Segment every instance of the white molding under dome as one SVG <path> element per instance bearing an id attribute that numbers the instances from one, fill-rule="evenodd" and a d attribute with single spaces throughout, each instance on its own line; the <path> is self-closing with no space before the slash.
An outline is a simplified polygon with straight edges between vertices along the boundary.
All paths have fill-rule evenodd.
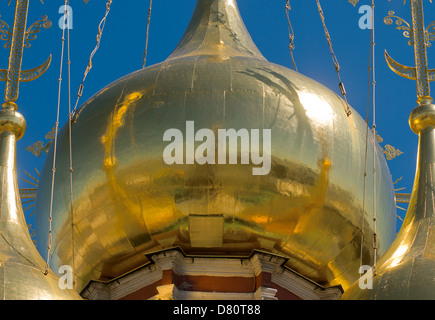
<path id="1" fill-rule="evenodd" d="M 83 298 L 91 300 L 145 299 L 154 300 L 278 300 L 280 295 L 284 294 L 291 295 L 296 299 L 305 300 L 338 300 L 343 293 L 342 286 L 337 286 L 326 288 L 306 278 L 294 271 L 284 266 L 288 259 L 282 256 L 260 251 L 254 251 L 250 257 L 226 257 L 188 256 L 179 248 L 173 248 L 147 255 L 151 262 L 146 265 L 120 277 L 107 282 L 91 281 L 81 294 Z M 196 288 L 196 283 L 212 281 L 222 283 L 230 283 L 231 289 L 222 291 L 205 288 L 203 284 Z M 238 288 L 235 281 L 233 287 L 230 282 L 237 278 L 241 283 L 253 284 L 247 291 L 246 286 Z M 148 296 L 143 294 L 147 291 Z"/>

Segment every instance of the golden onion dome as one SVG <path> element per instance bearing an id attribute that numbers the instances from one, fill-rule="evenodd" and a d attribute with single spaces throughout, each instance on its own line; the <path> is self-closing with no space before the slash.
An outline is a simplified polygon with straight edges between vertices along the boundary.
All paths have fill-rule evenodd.
<path id="1" fill-rule="evenodd" d="M 79 109 L 72 125 L 73 183 L 71 207 L 70 198 L 69 136 L 67 124 L 60 132 L 56 157 L 57 162 L 53 203 L 53 267 L 71 264 L 74 257 L 78 291 L 91 280 L 107 280 L 121 275 L 148 262 L 145 253 L 180 246 L 187 254 L 231 256 L 247 256 L 258 249 L 288 256 L 288 267 L 323 285 L 342 285 L 345 289 L 355 281 L 362 251 L 364 260 L 372 260 L 373 248 L 368 236 L 361 246 L 363 219 L 366 233 L 373 231 L 373 188 L 367 186 L 365 207 L 363 203 L 364 160 L 366 145 L 366 124 L 356 112 L 347 117 L 345 103 L 338 95 L 319 83 L 287 68 L 268 62 L 257 49 L 243 23 L 235 0 L 199 0 L 191 21 L 179 45 L 167 60 L 126 76 L 101 90 Z M 395 225 L 395 207 L 391 177 L 381 149 L 370 144 L 368 157 L 375 157 L 377 177 L 377 196 L 379 254 L 383 254 L 393 240 Z M 36 204 L 36 222 L 39 250 L 45 254 L 54 149 L 52 148 L 42 169 Z"/>
<path id="2" fill-rule="evenodd" d="M 394 242 L 379 262 L 373 277 L 369 273 L 365 275 L 345 292 L 341 299 L 349 300 L 435 300 L 435 187 L 433 183 L 435 179 L 435 173 L 433 169 L 435 164 L 435 105 L 429 104 L 417 107 L 411 114 L 410 121 L 412 130 L 419 135 L 419 149 L 416 176 L 409 206 L 404 222 Z"/>
<path id="3" fill-rule="evenodd" d="M 14 110 L 0 110 L 0 178 L 2 182 L 0 189 L 1 204 L 0 211 L 0 299 L 5 300 L 75 300 L 81 298 L 75 291 L 61 288 L 59 284 L 59 279 L 52 271 L 46 272 L 46 264 L 39 254 L 30 237 L 20 201 L 17 181 L 16 164 L 16 141 L 20 139 L 24 133 L 26 126 L 23 116 Z"/>

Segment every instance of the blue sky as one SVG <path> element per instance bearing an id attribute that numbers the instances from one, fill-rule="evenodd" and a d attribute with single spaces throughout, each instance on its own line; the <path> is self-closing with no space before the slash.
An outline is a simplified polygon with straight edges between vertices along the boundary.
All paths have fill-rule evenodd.
<path id="1" fill-rule="evenodd" d="M 416 82 L 400 78 L 387 67 L 383 54 L 386 48 L 394 59 L 405 65 L 413 66 L 413 48 L 407 44 L 408 40 L 395 27 L 384 24 L 383 19 L 390 11 L 410 22 L 409 2 L 404 6 L 402 1 L 377 0 L 375 20 L 376 50 L 376 118 L 377 130 L 384 140 L 382 146 L 390 144 L 404 153 L 389 163 L 393 181 L 402 178 L 395 187 L 405 189 L 399 192 L 411 193 L 415 172 L 418 137 L 410 130 L 408 123 L 409 114 L 416 105 Z M 25 136 L 18 142 L 17 161 L 20 187 L 33 187 L 20 179 L 26 178 L 25 171 L 35 175 L 34 168 L 41 170 L 44 157 L 37 158 L 24 149 L 39 140 L 46 142 L 45 135 L 54 126 L 56 118 L 62 31 L 57 24 L 63 13 L 58 13 L 65 0 L 45 0 L 43 5 L 39 0 L 31 0 L 28 26 L 46 14 L 53 23 L 52 28 L 39 32 L 38 37 L 24 53 L 23 69 L 30 69 L 42 64 L 52 53 L 54 61 L 46 74 L 34 82 L 20 84 L 19 110 L 26 118 L 28 127 Z M 84 92 L 79 105 L 108 84 L 142 67 L 149 0 L 113 0 L 100 47 L 93 59 L 93 67 L 86 79 Z M 335 53 L 341 65 L 340 76 L 346 87 L 348 101 L 365 120 L 367 113 L 367 88 L 370 44 L 370 31 L 359 28 L 359 21 L 362 16 L 358 11 L 361 6 L 370 4 L 370 0 L 360 0 L 355 7 L 346 0 L 321 1 Z M 295 35 L 295 58 L 299 72 L 318 81 L 339 94 L 338 81 L 315 1 L 292 0 L 290 16 Z M 237 0 L 241 15 L 255 43 L 266 58 L 271 62 L 293 68 L 288 48 L 289 41 L 287 21 L 285 13 L 285 0 Z M 151 21 L 147 65 L 157 64 L 168 57 L 181 38 L 193 12 L 196 0 L 154 0 Z M 91 53 L 96 45 L 97 27 L 104 15 L 106 0 L 90 0 L 86 6 L 82 0 L 70 0 L 73 11 L 73 28 L 70 32 L 72 65 L 71 83 L 73 105 Z M 67 73 L 63 72 L 60 126 L 66 122 L 68 114 L 67 91 Z M 0 18 L 13 26 L 14 5 L 3 1 L 0 5 Z M 435 20 L 435 5 L 425 1 L 426 25 Z M 9 50 L 0 46 L 0 68 L 7 68 Z M 435 68 L 435 55 L 432 48 L 428 48 L 429 67 Z M 398 214 L 403 217 L 405 212 L 398 209 Z M 373 120 L 373 114 L 369 113 L 371 125 Z M 4 82 L 0 86 L 4 91 Z"/>

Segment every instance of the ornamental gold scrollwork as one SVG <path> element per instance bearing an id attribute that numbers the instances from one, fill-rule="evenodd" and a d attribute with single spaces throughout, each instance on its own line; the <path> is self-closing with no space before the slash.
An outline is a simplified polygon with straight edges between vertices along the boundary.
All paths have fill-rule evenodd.
<path id="1" fill-rule="evenodd" d="M 386 61 L 388 65 L 394 72 L 403 77 L 407 79 L 414 80 L 416 80 L 417 75 L 416 74 L 416 68 L 412 67 L 405 66 L 399 63 L 392 58 L 389 55 L 386 50 L 385 53 L 384 51 Z"/>
<path id="2" fill-rule="evenodd" d="M 389 11 L 387 16 L 384 19 L 384 23 L 387 25 L 392 25 L 394 21 L 394 19 L 396 19 L 395 24 L 397 25 L 396 29 L 399 30 L 403 30 L 403 34 L 406 38 L 410 39 L 408 43 L 411 47 L 414 43 L 413 42 L 413 31 L 409 23 L 403 19 L 397 16 L 395 16 L 395 12 L 393 11 Z"/>
<path id="3" fill-rule="evenodd" d="M 6 41 L 5 48 L 10 48 L 9 65 L 7 69 L 0 69 L 0 80 L 6 82 L 5 94 L 4 98 L 6 102 L 1 106 L 9 109 L 12 105 L 16 109 L 15 101 L 17 101 L 19 93 L 19 85 L 21 81 L 32 81 L 40 77 L 48 68 L 51 62 L 51 54 L 47 61 L 42 65 L 34 69 L 22 71 L 21 67 L 24 48 L 30 48 L 30 41 L 35 40 L 42 27 L 46 29 L 52 25 L 47 16 L 42 16 L 42 19 L 35 22 L 27 29 L 26 27 L 29 4 L 29 0 L 16 0 L 16 6 L 14 24 L 12 30 L 6 22 L 0 20 L 0 39 Z"/>
<path id="4" fill-rule="evenodd" d="M 383 142 L 383 138 L 378 134 L 376 134 L 376 139 L 378 143 L 382 143 Z"/>
<path id="5" fill-rule="evenodd" d="M 48 69 L 51 63 L 52 58 L 51 54 L 48 59 L 42 65 L 32 69 L 23 71 L 20 72 L 20 82 L 30 82 L 37 79 L 38 78 L 44 74 Z"/>
<path id="6" fill-rule="evenodd" d="M 404 0 L 404 6 L 406 4 L 406 0 Z M 428 0 L 430 1 L 431 4 L 432 2 L 432 0 Z M 392 0 L 388 0 L 390 1 Z"/>
<path id="7" fill-rule="evenodd" d="M 25 36 L 25 45 L 24 43 L 25 48 L 29 48 L 30 47 L 30 43 L 28 42 L 35 40 L 37 37 L 37 33 L 39 33 L 40 32 L 42 27 L 45 29 L 47 29 L 51 28 L 52 24 L 52 23 L 49 19 L 48 21 L 48 16 L 44 15 L 41 20 L 39 20 L 33 23 L 28 29 Z"/>
<path id="8" fill-rule="evenodd" d="M 385 53 L 384 51 L 386 61 L 391 70 L 398 74 L 399 75 L 407 79 L 414 80 L 418 79 L 417 78 L 416 69 L 415 67 L 410 67 L 402 65 L 389 56 L 389 55 L 386 50 Z M 435 69 L 429 69 L 428 72 L 428 79 L 430 82 L 435 81 Z"/>
<path id="9" fill-rule="evenodd" d="M 359 4 L 359 0 L 348 0 L 349 4 L 350 3 L 355 7 L 358 2 Z M 392 0 L 388 0 L 389 2 Z"/>
<path id="10" fill-rule="evenodd" d="M 44 15 L 41 19 L 33 23 L 28 29 L 25 34 L 24 41 L 25 42 L 24 47 L 26 48 L 30 48 L 30 41 L 37 39 L 37 33 L 41 32 L 41 28 L 48 29 L 52 27 L 52 21 L 48 20 L 48 16 Z M 10 26 L 4 21 L 0 19 L 0 39 L 6 42 L 4 45 L 5 48 L 10 48 L 11 44 L 12 34 Z"/>
<path id="11" fill-rule="evenodd" d="M 20 188 L 19 192 L 24 214 L 26 215 L 26 221 L 34 215 L 35 211 L 35 207 L 37 192 L 37 188 L 39 184 L 39 179 L 40 175 L 39 171 L 35 167 L 36 176 L 34 176 L 29 173 L 25 171 L 25 174 L 30 178 L 29 180 L 21 179 L 32 186 L 31 188 Z M 28 229 L 33 243 L 36 244 L 36 234 L 33 228 L 32 224 L 27 224 Z"/>
<path id="12" fill-rule="evenodd" d="M 395 195 L 396 203 L 409 203 L 410 201 L 411 194 L 407 194 L 397 193 Z"/>
<path id="13" fill-rule="evenodd" d="M 25 189 L 20 189 L 20 198 L 24 200 L 25 199 L 32 199 L 36 198 L 37 189 L 35 188 L 23 188 Z"/>
<path id="14" fill-rule="evenodd" d="M 385 147 L 380 146 L 382 150 L 386 157 L 386 159 L 390 161 L 403 154 L 403 152 L 388 144 L 386 144 Z M 379 134 L 376 134 L 375 139 L 376 137 L 376 140 L 379 144 L 385 141 L 384 140 Z"/>
<path id="15" fill-rule="evenodd" d="M 51 129 L 52 130 L 45 135 L 45 139 L 49 140 L 53 140 L 55 139 L 56 131 L 56 126 L 55 126 Z"/>
<path id="16" fill-rule="evenodd" d="M 6 44 L 3 46 L 6 48 L 10 47 L 10 43 L 12 34 L 9 26 L 6 22 L 0 19 L 0 40 L 6 41 Z M 1 14 L 0 16 L 1 18 Z"/>
<path id="17" fill-rule="evenodd" d="M 427 29 L 424 25 L 423 0 L 412 0 L 411 5 L 412 26 L 401 18 L 394 15 L 393 11 L 389 12 L 388 16 L 384 18 L 384 22 L 388 25 L 392 25 L 395 18 L 398 30 L 404 30 L 404 36 L 410 39 L 408 43 L 414 47 L 415 67 L 405 66 L 395 61 L 385 52 L 385 57 L 389 66 L 394 72 L 403 77 L 417 82 L 417 101 L 419 105 L 428 104 L 432 103 L 433 99 L 430 95 L 430 88 L 429 83 L 435 80 L 435 69 L 428 69 L 427 48 L 434 39 L 435 33 L 435 22 L 431 23 Z"/>
<path id="18" fill-rule="evenodd" d="M 43 154 L 43 153 L 47 154 L 55 138 L 55 131 L 56 127 L 53 127 L 51 131 L 46 134 L 45 139 L 49 140 L 46 144 L 42 141 L 38 141 L 36 142 L 32 145 L 27 147 L 25 150 L 31 153 L 35 156 L 40 158 Z"/>
<path id="19" fill-rule="evenodd" d="M 432 41 L 435 41 L 435 21 L 434 21 L 430 23 L 426 29 L 426 42 L 428 47 L 430 47 Z"/>
<path id="20" fill-rule="evenodd" d="M 387 160 L 392 160 L 396 158 L 396 157 L 401 155 L 403 152 L 390 145 L 386 145 L 384 150 L 384 154 L 386 155 Z"/>
<path id="21" fill-rule="evenodd" d="M 39 157 L 41 157 L 43 149 L 44 149 L 44 145 L 43 141 L 37 141 L 32 145 L 27 147 L 25 150 L 31 152 L 34 156 Z"/>

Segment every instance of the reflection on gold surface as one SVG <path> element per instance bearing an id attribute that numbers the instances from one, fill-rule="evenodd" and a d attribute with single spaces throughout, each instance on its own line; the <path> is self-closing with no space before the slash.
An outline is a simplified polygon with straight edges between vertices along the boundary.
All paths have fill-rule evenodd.
<path id="1" fill-rule="evenodd" d="M 323 100 L 317 95 L 307 92 L 302 92 L 299 94 L 299 98 L 306 111 L 306 115 L 315 122 L 319 122 L 324 123 L 332 120 L 333 115 L 333 111 L 331 107 L 327 102 Z"/>
<path id="2" fill-rule="evenodd" d="M 121 105 L 112 113 L 108 123 L 105 135 L 101 139 L 103 145 L 105 149 L 105 153 L 104 168 L 110 168 L 116 165 L 116 159 L 113 155 L 114 139 L 118 130 L 124 125 L 124 119 L 129 108 L 131 104 L 142 98 L 143 93 L 137 92 L 133 92 L 127 96 Z"/>
<path id="3" fill-rule="evenodd" d="M 329 181 L 329 173 L 331 166 L 331 164 L 329 160 L 326 159 L 321 161 L 321 171 L 318 179 L 315 184 L 311 189 L 308 197 L 304 203 L 301 210 L 302 210 L 301 216 L 294 230 L 294 234 L 305 234 L 305 232 L 309 231 L 315 222 L 314 220 L 318 218 L 317 210 L 321 209 L 324 205 L 326 197 L 326 193 L 328 189 Z"/>
<path id="4" fill-rule="evenodd" d="M 391 263 L 388 268 L 392 268 L 396 267 L 400 263 L 403 258 L 405 254 L 408 250 L 409 248 L 409 244 L 402 244 L 404 245 L 400 245 L 399 247 L 392 257 L 393 261 Z"/>

